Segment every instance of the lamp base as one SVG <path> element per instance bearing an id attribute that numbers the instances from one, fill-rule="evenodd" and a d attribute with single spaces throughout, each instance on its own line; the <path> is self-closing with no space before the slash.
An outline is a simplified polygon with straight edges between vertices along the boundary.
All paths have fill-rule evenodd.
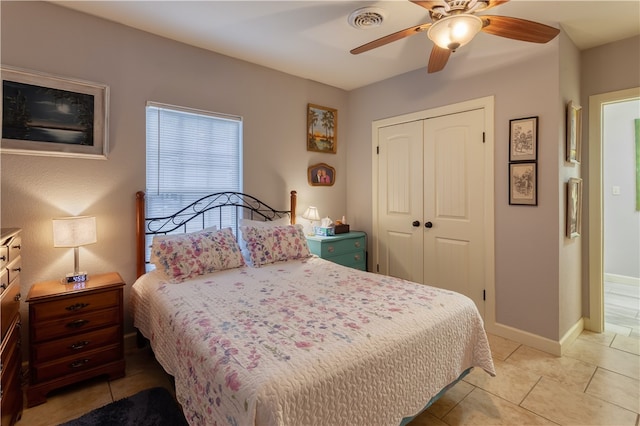
<path id="1" fill-rule="evenodd" d="M 66 275 L 63 279 L 63 284 L 77 283 L 84 282 L 88 280 L 88 277 L 86 272 L 80 272 L 76 273 L 70 273 Z"/>

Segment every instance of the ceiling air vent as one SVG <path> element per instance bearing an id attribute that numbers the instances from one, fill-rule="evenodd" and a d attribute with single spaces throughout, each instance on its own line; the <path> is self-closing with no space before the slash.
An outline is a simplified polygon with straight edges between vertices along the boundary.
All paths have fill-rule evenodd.
<path id="1" fill-rule="evenodd" d="M 351 13 L 348 18 L 349 24 L 356 29 L 367 29 L 380 26 L 386 16 L 386 12 L 380 8 L 370 7 L 365 7 L 356 10 Z"/>

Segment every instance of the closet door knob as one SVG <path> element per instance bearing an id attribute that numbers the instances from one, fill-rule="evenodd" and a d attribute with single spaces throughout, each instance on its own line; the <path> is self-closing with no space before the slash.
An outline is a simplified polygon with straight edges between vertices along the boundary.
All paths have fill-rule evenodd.
<path id="1" fill-rule="evenodd" d="M 415 221 L 413 221 L 412 226 L 414 227 L 418 227 L 420 226 L 420 222 L 417 220 Z"/>
<path id="2" fill-rule="evenodd" d="M 425 225 L 426 228 L 432 228 L 433 226 L 432 222 L 428 221 L 430 222 L 426 222 Z"/>

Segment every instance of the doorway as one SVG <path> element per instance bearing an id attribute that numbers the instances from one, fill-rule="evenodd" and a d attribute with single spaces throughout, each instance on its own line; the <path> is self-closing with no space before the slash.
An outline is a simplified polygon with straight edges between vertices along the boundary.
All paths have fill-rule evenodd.
<path id="1" fill-rule="evenodd" d="M 589 100 L 589 169 L 588 173 L 589 185 L 589 202 L 588 206 L 589 216 L 588 226 L 589 232 L 588 248 L 589 304 L 589 317 L 585 322 L 585 328 L 597 332 L 603 332 L 605 328 L 605 248 L 605 196 L 618 190 L 609 181 L 605 187 L 605 160 L 604 155 L 605 131 L 604 114 L 605 106 L 631 100 L 640 100 L 640 88 L 635 88 L 591 96 Z M 627 186 L 627 192 L 629 187 L 635 189 L 635 185 Z"/>

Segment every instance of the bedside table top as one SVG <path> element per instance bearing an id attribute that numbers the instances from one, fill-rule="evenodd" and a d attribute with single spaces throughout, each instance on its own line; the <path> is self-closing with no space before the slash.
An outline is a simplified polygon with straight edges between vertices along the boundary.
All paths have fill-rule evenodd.
<path id="1" fill-rule="evenodd" d="M 87 291 L 103 289 L 114 287 L 124 286 L 125 284 L 119 273 L 115 272 L 110 273 L 90 275 L 87 281 L 80 283 L 73 283 L 67 284 L 62 282 L 62 279 L 36 283 L 30 289 L 26 301 L 31 303 L 36 302 L 54 297 L 71 295 Z"/>
<path id="2" fill-rule="evenodd" d="M 366 235 L 363 231 L 351 231 L 350 232 L 339 234 L 332 236 L 326 236 L 308 235 L 305 237 L 309 240 L 318 241 L 334 241 L 343 239 L 354 238 L 358 238 L 362 237 Z"/>

